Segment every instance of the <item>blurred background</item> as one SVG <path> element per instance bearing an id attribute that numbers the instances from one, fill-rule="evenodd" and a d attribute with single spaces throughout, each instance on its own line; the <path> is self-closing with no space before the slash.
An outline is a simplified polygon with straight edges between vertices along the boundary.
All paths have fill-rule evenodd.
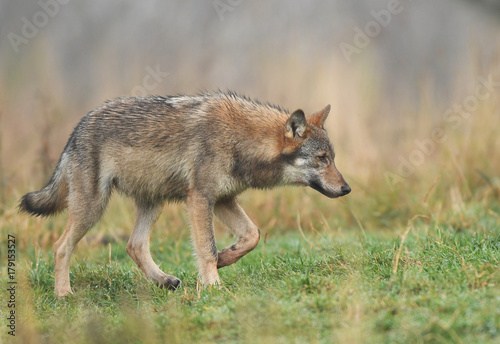
<path id="1" fill-rule="evenodd" d="M 107 100 L 120 96 L 152 94 L 194 94 L 205 91 L 230 89 L 253 98 L 278 104 L 292 111 L 299 107 L 310 113 L 331 104 L 333 109 L 327 123 L 329 135 L 337 150 L 337 165 L 353 188 L 352 202 L 386 192 L 395 194 L 396 201 L 403 185 L 413 185 L 419 193 L 415 198 L 417 204 L 436 181 L 450 171 L 451 179 L 462 185 L 469 176 L 478 183 L 495 182 L 498 175 L 500 62 L 500 1 L 490 0 L 387 1 L 375 0 L 290 1 L 254 2 L 239 0 L 218 0 L 199 2 L 163 1 L 97 1 L 40 0 L 31 2 L 0 1 L 0 180 L 3 201 L 40 187 L 47 181 L 72 130 L 81 117 Z M 432 137 L 437 128 L 449 138 L 441 143 Z M 466 115 L 452 109 L 470 101 Z M 471 192 L 471 182 L 467 182 L 463 192 Z M 485 96 L 478 99 L 477 90 Z"/>

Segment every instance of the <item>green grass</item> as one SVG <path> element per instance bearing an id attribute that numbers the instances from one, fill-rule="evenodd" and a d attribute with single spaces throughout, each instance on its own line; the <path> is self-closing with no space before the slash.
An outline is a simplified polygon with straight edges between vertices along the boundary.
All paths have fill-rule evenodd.
<path id="1" fill-rule="evenodd" d="M 172 343 L 181 342 L 358 343 L 494 343 L 500 341 L 500 203 L 496 202 L 470 202 L 458 217 L 468 214 L 479 221 L 463 221 L 461 227 L 454 227 L 444 213 L 445 222 L 438 219 L 416 218 L 396 232 L 363 230 L 355 227 L 336 231 L 325 226 L 293 232 L 277 230 L 264 231 L 258 248 L 235 264 L 219 271 L 223 285 L 219 288 L 203 288 L 198 284 L 196 265 L 187 233 L 167 236 L 156 225 L 152 243 L 152 255 L 164 270 L 180 278 L 183 283 L 181 288 L 174 292 L 159 289 L 146 280 L 125 252 L 126 241 L 119 239 L 109 244 L 87 243 L 79 246 L 72 263 L 71 280 L 75 294 L 61 301 L 53 296 L 53 261 L 51 248 L 42 249 L 32 246 L 20 255 L 18 277 L 21 289 L 17 295 L 18 318 L 17 342 L 44 343 Z M 56 218 L 39 222 L 49 227 L 64 221 Z M 220 235 L 219 247 L 229 243 L 230 237 Z M 11 340 L 4 329 L 1 334 L 2 341 Z"/>

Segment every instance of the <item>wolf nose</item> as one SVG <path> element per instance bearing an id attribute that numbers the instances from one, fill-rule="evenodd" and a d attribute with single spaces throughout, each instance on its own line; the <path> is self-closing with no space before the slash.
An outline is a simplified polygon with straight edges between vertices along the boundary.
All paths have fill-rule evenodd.
<path id="1" fill-rule="evenodd" d="M 351 189 L 349 185 L 347 184 L 343 185 L 342 185 L 341 189 L 342 195 L 346 195 L 350 193 L 351 191 Z"/>

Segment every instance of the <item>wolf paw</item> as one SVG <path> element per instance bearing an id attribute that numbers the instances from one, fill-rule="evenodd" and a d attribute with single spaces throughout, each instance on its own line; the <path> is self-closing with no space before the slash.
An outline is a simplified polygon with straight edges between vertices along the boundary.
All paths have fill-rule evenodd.
<path id="1" fill-rule="evenodd" d="M 54 292 L 55 296 L 58 298 L 63 298 L 70 294 L 73 294 L 71 287 L 66 287 L 64 288 L 56 288 Z"/>
<path id="2" fill-rule="evenodd" d="M 167 275 L 165 275 L 160 281 L 156 281 L 157 286 L 163 289 L 174 290 L 178 289 L 181 285 L 181 281 L 177 278 L 173 276 Z"/>

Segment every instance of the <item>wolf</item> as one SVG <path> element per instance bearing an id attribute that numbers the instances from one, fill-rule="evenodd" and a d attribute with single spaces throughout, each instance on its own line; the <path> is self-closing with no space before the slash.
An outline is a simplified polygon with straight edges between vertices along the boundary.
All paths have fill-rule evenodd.
<path id="1" fill-rule="evenodd" d="M 150 231 L 165 202 L 187 202 L 193 242 L 201 279 L 204 285 L 220 284 L 218 269 L 234 263 L 257 246 L 261 233 L 238 203 L 237 196 L 248 188 L 265 189 L 286 185 L 298 185 L 309 186 L 331 199 L 349 194 L 351 189 L 335 166 L 335 152 L 323 126 L 330 110 L 329 105 L 307 118 L 301 109 L 290 113 L 278 106 L 253 100 L 235 93 L 218 91 L 194 96 L 154 96 L 139 98 L 128 97 L 112 100 L 83 117 L 71 135 L 48 184 L 39 191 L 27 193 L 20 199 L 19 209 L 34 216 L 47 216 L 67 209 L 69 214 L 64 232 L 55 244 L 55 295 L 62 297 L 72 292 L 69 276 L 70 259 L 76 245 L 101 217 L 114 190 L 131 197 L 135 202 L 138 217 L 125 250 L 148 278 L 165 288 L 176 289 L 181 283 L 179 279 L 163 272 L 154 262 L 150 253 Z M 215 241 L 213 225 L 214 214 L 238 238 L 234 244 L 218 252 Z"/>

